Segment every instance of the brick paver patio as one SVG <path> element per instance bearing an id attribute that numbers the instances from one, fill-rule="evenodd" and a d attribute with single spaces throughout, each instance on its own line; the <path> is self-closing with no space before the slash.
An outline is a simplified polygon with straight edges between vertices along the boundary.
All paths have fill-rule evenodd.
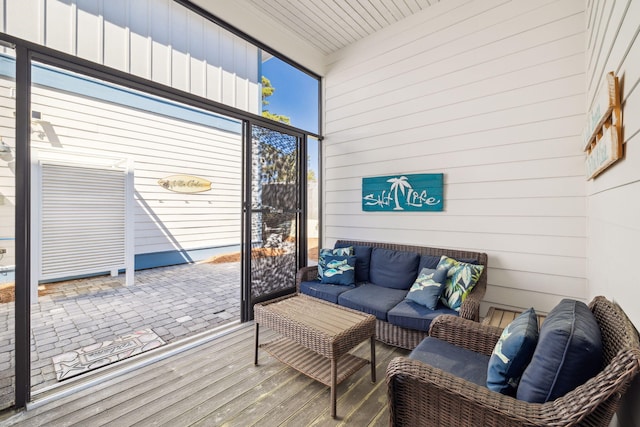
<path id="1" fill-rule="evenodd" d="M 124 285 L 124 274 L 117 277 L 104 276 L 50 284 L 41 289 L 38 304 L 32 305 L 31 325 L 32 329 L 32 343 L 31 363 L 32 388 L 37 389 L 57 383 L 52 356 L 118 337 L 143 328 L 150 328 L 167 343 L 240 319 L 240 263 L 234 262 L 220 264 L 201 263 L 143 270 L 135 272 L 135 285 L 128 287 Z M 0 372 L 13 372 L 14 318 L 14 303 L 0 304 L 0 358 Z M 8 378 L 1 378 L 0 403 L 4 400 L 2 389 L 6 390 Z"/>

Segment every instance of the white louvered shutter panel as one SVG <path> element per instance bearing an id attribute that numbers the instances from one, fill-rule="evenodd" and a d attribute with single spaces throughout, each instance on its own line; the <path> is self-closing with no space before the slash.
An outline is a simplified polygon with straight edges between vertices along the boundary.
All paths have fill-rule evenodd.
<path id="1" fill-rule="evenodd" d="M 121 169 L 111 169 L 47 163 L 42 163 L 41 212 L 41 279 L 54 279 L 86 274 L 107 272 L 125 268 L 126 172 Z"/>

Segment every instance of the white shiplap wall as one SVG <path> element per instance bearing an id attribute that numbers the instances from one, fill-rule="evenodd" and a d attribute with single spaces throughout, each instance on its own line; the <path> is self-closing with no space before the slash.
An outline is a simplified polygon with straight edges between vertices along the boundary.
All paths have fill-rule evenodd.
<path id="1" fill-rule="evenodd" d="M 171 0 L 5 0 L 0 6 L 0 31 L 70 54 L 228 105 L 253 113 L 259 113 L 260 103 L 258 49 L 245 41 Z"/>
<path id="2" fill-rule="evenodd" d="M 134 162 L 135 234 L 135 254 L 207 248 L 218 246 L 238 245 L 240 241 L 240 223 L 242 148 L 240 134 L 213 128 L 91 98 L 34 86 L 32 94 L 32 108 L 42 114 L 43 125 L 33 125 L 32 144 L 33 149 L 55 149 L 74 154 L 130 159 Z M 184 194 L 168 191 L 158 184 L 159 179 L 178 174 L 194 175 L 212 181 L 212 190 L 195 194 Z"/>
<path id="3" fill-rule="evenodd" d="M 591 296 L 604 295 L 617 301 L 624 309 L 636 326 L 640 328 L 640 290 L 634 269 L 639 254 L 640 228 L 640 64 L 640 2 L 629 0 L 591 0 L 587 6 L 587 106 L 591 104 L 604 75 L 613 70 L 619 78 L 622 98 L 624 157 L 587 185 L 588 216 L 588 289 Z"/>
<path id="4" fill-rule="evenodd" d="M 634 268 L 638 260 L 640 235 L 640 64 L 640 2 L 636 0 L 588 0 L 587 4 L 586 19 L 587 32 L 586 39 L 587 52 L 586 56 L 587 106 L 591 106 L 597 90 L 607 72 L 614 71 L 619 78 L 622 102 L 624 157 L 587 184 L 587 211 L 588 217 L 587 240 L 588 267 L 587 271 L 589 296 L 604 295 L 620 304 L 636 327 L 640 329 L 640 291 Z M 611 425 L 617 427 L 640 426 L 640 380 L 636 379 L 624 397 L 622 407 Z"/>
<path id="5" fill-rule="evenodd" d="M 579 0 L 449 0 L 385 29 L 333 55 L 325 78 L 326 96 L 324 156 L 324 245 L 332 245 L 337 238 L 366 239 L 482 251 L 489 253 L 488 288 L 481 314 L 491 305 L 533 307 L 547 312 L 563 297 L 586 299 L 586 216 L 583 156 L 578 147 L 585 113 L 585 74 L 584 70 L 585 4 Z M 361 179 L 368 176 L 444 172 L 445 176 L 445 211 L 438 213 L 366 213 L 361 210 Z"/>

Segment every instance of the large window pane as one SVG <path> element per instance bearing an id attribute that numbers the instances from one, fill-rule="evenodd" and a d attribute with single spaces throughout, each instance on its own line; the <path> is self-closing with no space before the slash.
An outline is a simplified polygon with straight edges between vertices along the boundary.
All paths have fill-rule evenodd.
<path id="1" fill-rule="evenodd" d="M 319 146 L 319 141 L 315 138 L 308 138 L 307 143 L 307 153 L 308 157 L 307 166 L 307 237 L 308 259 L 308 265 L 317 265 L 318 259 L 320 230 L 319 213 L 320 209 L 319 198 L 319 175 L 320 171 Z"/>
<path id="2" fill-rule="evenodd" d="M 15 101 L 12 96 L 15 90 L 15 60 L 13 56 L 5 54 L 0 54 L 0 409 L 6 408 L 14 404 L 15 384 L 14 370 L 15 366 L 15 306 L 14 302 L 15 294 L 15 266 L 16 262 L 15 243 L 15 206 L 16 202 L 15 179 L 15 120 L 14 116 L 15 108 Z"/>
<path id="3" fill-rule="evenodd" d="M 37 391 L 93 369 L 234 321 L 240 318 L 240 262 L 241 232 L 242 128 L 240 121 L 36 62 L 32 68 L 32 210 L 31 227 L 32 297 L 31 314 L 32 338 L 31 373 L 32 389 Z"/>

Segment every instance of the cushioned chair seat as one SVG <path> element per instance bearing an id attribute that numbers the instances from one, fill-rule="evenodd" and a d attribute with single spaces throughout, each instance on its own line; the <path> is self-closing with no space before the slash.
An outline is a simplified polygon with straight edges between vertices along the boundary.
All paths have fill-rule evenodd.
<path id="1" fill-rule="evenodd" d="M 404 300 L 387 312 L 387 321 L 392 324 L 400 327 L 417 330 L 428 331 L 430 324 L 434 318 L 441 314 L 446 314 L 459 315 L 456 311 L 446 307 L 442 303 L 438 303 L 436 309 L 432 310 L 424 306 L 408 300 Z"/>
<path id="2" fill-rule="evenodd" d="M 323 284 L 319 281 L 300 282 L 300 292 L 317 298 L 337 304 L 339 295 L 356 287 L 353 285 L 345 285 Z"/>
<path id="3" fill-rule="evenodd" d="M 481 386 L 486 387 L 487 369 L 490 357 L 486 355 L 469 350 L 432 337 L 427 337 L 410 353 L 409 358 L 421 361 L 433 367 L 440 369 L 458 377 Z"/>
<path id="4" fill-rule="evenodd" d="M 371 284 L 364 284 L 340 294 L 338 298 L 338 304 L 343 306 L 374 315 L 380 320 L 387 321 L 387 312 L 405 298 L 407 291 L 403 290 L 383 287 Z"/>

